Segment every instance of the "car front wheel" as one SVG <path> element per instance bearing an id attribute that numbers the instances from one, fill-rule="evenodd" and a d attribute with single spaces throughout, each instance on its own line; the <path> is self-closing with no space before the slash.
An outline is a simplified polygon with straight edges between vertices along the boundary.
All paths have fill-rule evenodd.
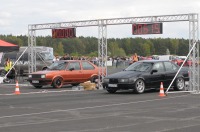
<path id="1" fill-rule="evenodd" d="M 112 93 L 110 94 L 116 93 L 117 90 L 111 89 L 107 89 L 109 88 L 105 89 L 109 92 L 107 93 Z"/>
<path id="2" fill-rule="evenodd" d="M 52 85 L 54 88 L 61 88 L 63 85 L 63 79 L 60 77 L 58 77 L 54 79 Z"/>
<path id="3" fill-rule="evenodd" d="M 42 86 L 38 85 L 32 85 L 36 88 L 42 88 Z"/>
<path id="4" fill-rule="evenodd" d="M 174 90 L 179 91 L 183 90 L 185 87 L 185 82 L 183 78 L 177 78 L 175 83 Z"/>
<path id="5" fill-rule="evenodd" d="M 138 81 L 137 79 L 135 83 L 135 87 L 134 91 L 139 94 L 143 93 L 145 90 L 145 83 L 142 79 L 138 79 Z"/>

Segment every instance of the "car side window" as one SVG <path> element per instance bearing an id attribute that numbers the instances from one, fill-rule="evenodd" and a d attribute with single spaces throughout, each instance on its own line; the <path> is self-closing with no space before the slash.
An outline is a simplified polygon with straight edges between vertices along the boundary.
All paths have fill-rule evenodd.
<path id="1" fill-rule="evenodd" d="M 91 70 L 95 69 L 94 66 L 87 62 L 82 62 L 83 71 L 84 70 Z"/>
<path id="2" fill-rule="evenodd" d="M 57 70 L 65 70 L 66 68 L 66 63 L 61 63 L 57 66 Z"/>
<path id="3" fill-rule="evenodd" d="M 158 71 L 158 74 L 160 72 L 164 72 L 164 70 L 165 72 L 164 67 L 162 62 L 157 62 L 159 63 L 155 63 L 153 66 L 153 69 Z"/>
<path id="4" fill-rule="evenodd" d="M 170 62 L 164 62 L 164 66 L 165 64 L 166 71 L 176 71 L 178 68 L 176 65 Z"/>
<path id="5" fill-rule="evenodd" d="M 80 70 L 81 69 L 80 66 L 79 62 L 71 62 L 70 64 L 69 62 L 68 69 L 68 70 L 72 68 L 74 68 L 74 70 Z"/>

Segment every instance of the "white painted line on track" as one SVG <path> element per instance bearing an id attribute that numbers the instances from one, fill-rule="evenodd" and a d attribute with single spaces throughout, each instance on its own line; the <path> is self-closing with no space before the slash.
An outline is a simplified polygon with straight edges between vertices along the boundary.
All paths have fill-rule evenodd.
<path id="1" fill-rule="evenodd" d="M 74 111 L 78 110 L 93 109 L 97 108 L 110 107 L 114 106 L 127 105 L 132 104 L 143 103 L 157 101 L 170 99 L 182 97 L 191 95 L 189 94 L 185 95 L 184 95 L 172 97 L 165 97 L 157 99 L 146 100 L 133 102 L 120 103 L 116 104 L 102 105 L 97 106 L 85 107 L 80 108 L 68 109 L 59 110 L 49 111 L 35 113 L 31 113 L 18 115 L 2 116 L 0 116 L 0 119 L 7 118 L 19 117 L 26 116 L 38 115 L 45 114 L 53 113 L 62 112 Z"/>
<path id="2" fill-rule="evenodd" d="M 21 94 L 24 95 L 33 94 L 37 94 L 44 93 L 42 94 L 47 93 L 58 93 L 65 92 L 69 92 L 73 91 L 71 92 L 80 91 L 86 91 L 84 90 L 66 90 L 54 91 L 42 90 L 38 92 L 32 92 L 24 93 L 20 93 L 21 96 Z M 0 96 L 3 95 L 1 96 L 6 95 L 17 95 L 15 93 L 12 93 L 8 94 L 0 94 Z M 18 96 L 19 96 L 19 95 L 18 94 Z"/>
<path id="3" fill-rule="evenodd" d="M 171 92 L 167 92 L 167 94 L 170 93 L 193 93 L 195 91 L 173 91 L 175 92 L 169 91 Z"/>
<path id="4" fill-rule="evenodd" d="M 0 85 L 16 85 L 16 83 L 1 83 Z M 18 83 L 18 85 L 31 86 L 33 85 L 26 83 Z"/>

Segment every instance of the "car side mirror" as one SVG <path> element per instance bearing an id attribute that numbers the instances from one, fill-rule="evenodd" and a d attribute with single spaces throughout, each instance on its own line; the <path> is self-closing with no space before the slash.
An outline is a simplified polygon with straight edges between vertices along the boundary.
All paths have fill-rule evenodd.
<path id="1" fill-rule="evenodd" d="M 152 75 L 154 72 L 158 72 L 158 70 L 157 69 L 153 69 L 151 72 Z"/>

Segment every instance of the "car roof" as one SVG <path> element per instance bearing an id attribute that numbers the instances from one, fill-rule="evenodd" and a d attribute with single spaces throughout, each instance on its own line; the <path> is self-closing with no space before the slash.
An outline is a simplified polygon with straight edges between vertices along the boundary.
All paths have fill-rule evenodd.
<path id="1" fill-rule="evenodd" d="M 142 60 L 138 62 L 147 62 L 151 63 L 160 62 L 172 62 L 168 60 Z"/>
<path id="2" fill-rule="evenodd" d="M 86 60 L 60 60 L 58 61 L 69 62 L 73 62 L 77 61 L 75 62 L 80 61 L 78 62 L 82 61 L 86 61 L 89 62 Z"/>

